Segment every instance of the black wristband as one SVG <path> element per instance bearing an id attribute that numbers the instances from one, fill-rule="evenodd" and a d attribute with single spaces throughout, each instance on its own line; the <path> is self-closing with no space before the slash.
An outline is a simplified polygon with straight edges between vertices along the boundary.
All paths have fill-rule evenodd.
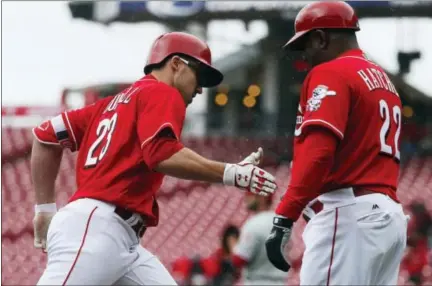
<path id="1" fill-rule="evenodd" d="M 278 217 L 274 217 L 273 222 L 274 225 L 279 227 L 286 228 L 291 228 L 293 225 L 293 221 L 291 219 Z"/>

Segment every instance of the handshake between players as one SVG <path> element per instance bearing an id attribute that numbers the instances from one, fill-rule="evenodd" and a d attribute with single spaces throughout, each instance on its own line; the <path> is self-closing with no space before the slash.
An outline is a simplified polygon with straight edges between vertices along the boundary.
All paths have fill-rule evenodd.
<path id="1" fill-rule="evenodd" d="M 262 196 L 267 196 L 274 193 L 277 187 L 274 176 L 257 166 L 261 163 L 263 155 L 263 151 L 261 147 L 257 151 L 252 153 L 242 161 L 236 164 L 226 164 L 223 178 L 224 184 L 234 186 Z"/>

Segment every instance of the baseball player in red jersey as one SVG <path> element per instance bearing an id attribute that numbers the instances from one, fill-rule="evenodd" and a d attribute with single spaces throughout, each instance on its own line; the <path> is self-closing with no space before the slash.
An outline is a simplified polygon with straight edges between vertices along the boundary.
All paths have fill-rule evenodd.
<path id="1" fill-rule="evenodd" d="M 186 108 L 196 94 L 201 93 L 202 88 L 218 85 L 223 79 L 222 74 L 211 65 L 211 53 L 207 44 L 194 36 L 184 33 L 175 32 L 162 35 L 153 44 L 144 71 L 146 75 L 116 96 L 106 98 L 84 108 L 65 112 L 35 128 L 31 164 L 32 177 L 36 193 L 36 200 L 34 224 L 35 230 L 35 246 L 48 252 L 48 264 L 37 285 L 174 285 L 175 281 L 158 259 L 138 244 L 147 227 L 158 225 L 159 207 L 155 197 L 165 175 L 186 179 L 222 183 L 265 196 L 273 193 L 276 187 L 274 177 L 256 166 L 263 156 L 261 147 L 238 164 L 227 164 L 206 159 L 180 144 L 180 140 Z M 67 205 L 56 213 L 54 185 L 62 155 L 62 146 L 78 152 L 76 168 L 77 189 Z"/>
<path id="2" fill-rule="evenodd" d="M 355 32 L 359 30 L 358 20 L 353 9 L 343 1 L 319 1 L 304 7 L 298 14 L 295 21 L 295 36 L 283 47 L 292 50 L 300 50 L 312 68 L 303 83 L 297 117 L 294 142 L 294 154 L 291 180 L 287 190 L 277 208 L 272 230 L 266 242 L 267 254 L 274 266 L 287 272 L 290 266 L 284 255 L 284 248 L 289 240 L 293 224 L 303 212 L 308 223 L 303 234 L 305 247 L 300 276 L 300 285 L 397 285 L 399 266 L 406 242 L 407 221 L 396 194 L 398 179 L 400 154 L 399 147 L 402 120 L 401 115 L 401 101 L 394 86 L 382 68 L 368 59 L 358 45 Z"/>

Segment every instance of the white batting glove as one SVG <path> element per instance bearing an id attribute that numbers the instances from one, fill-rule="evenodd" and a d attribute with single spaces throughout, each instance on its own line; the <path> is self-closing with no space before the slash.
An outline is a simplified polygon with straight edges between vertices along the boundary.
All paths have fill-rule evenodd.
<path id="1" fill-rule="evenodd" d="M 260 147 L 258 151 L 251 154 L 238 164 L 226 164 L 225 168 L 223 181 L 226 185 L 238 187 L 247 191 L 264 196 L 267 196 L 274 193 L 277 187 L 276 185 L 274 176 L 262 169 L 256 166 L 260 163 L 263 155 L 263 151 Z"/>
<path id="2" fill-rule="evenodd" d="M 42 250 L 46 253 L 46 248 L 47 234 L 50 223 L 57 210 L 55 203 L 53 204 L 44 204 L 35 206 L 35 215 L 33 220 L 34 230 L 34 247 Z"/>
<path id="3" fill-rule="evenodd" d="M 256 166 L 257 166 L 260 164 L 263 157 L 263 150 L 260 146 L 257 151 L 252 153 L 239 163 L 237 163 L 241 165 L 246 164 L 252 164 Z"/>

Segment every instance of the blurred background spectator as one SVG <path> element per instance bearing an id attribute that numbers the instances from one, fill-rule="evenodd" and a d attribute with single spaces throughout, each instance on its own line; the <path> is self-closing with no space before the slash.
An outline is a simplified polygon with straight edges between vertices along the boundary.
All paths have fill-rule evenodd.
<path id="1" fill-rule="evenodd" d="M 272 204 L 274 196 L 263 197 L 252 193 L 245 194 L 245 201 L 249 216 L 241 228 L 240 238 L 233 251 L 232 258 L 232 263 L 236 269 L 241 272 L 240 285 L 284 285 L 287 280 L 287 273 L 281 271 L 274 267 L 268 259 L 267 252 L 265 246 L 265 241 L 271 231 L 273 224 L 274 212 L 272 209 Z"/>
<path id="2" fill-rule="evenodd" d="M 239 236 L 239 229 L 233 225 L 228 225 L 224 230 L 221 236 L 220 246 L 214 253 L 207 257 L 203 257 L 197 256 L 191 257 L 183 256 L 172 263 L 172 273 L 179 285 L 233 285 L 238 275 L 231 262 L 232 251 L 238 240 Z"/>
<path id="3" fill-rule="evenodd" d="M 408 210 L 411 213 L 411 217 L 408 226 L 408 237 L 406 253 L 401 266 L 401 271 L 407 271 L 409 277 L 409 281 L 417 285 L 422 285 L 425 281 L 426 276 L 430 275 L 431 266 L 430 261 L 432 241 L 432 218 L 430 214 L 423 203 L 415 202 L 409 205 Z"/>

